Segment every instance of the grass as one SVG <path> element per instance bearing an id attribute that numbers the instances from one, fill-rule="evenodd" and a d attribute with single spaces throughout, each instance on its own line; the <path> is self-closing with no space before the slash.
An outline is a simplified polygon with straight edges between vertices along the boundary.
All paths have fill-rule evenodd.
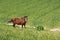
<path id="1" fill-rule="evenodd" d="M 0 33 L 1 31 L 0 35 L 0 39 L 3 40 L 60 40 L 60 34 L 59 36 L 60 32 L 56 32 L 46 31 L 38 31 L 32 28 L 33 29 L 28 28 L 24 29 L 16 27 L 16 28 L 11 27 L 13 26 L 1 25 L 3 27 L 0 27 Z"/>
<path id="2" fill-rule="evenodd" d="M 37 31 L 36 29 L 32 29 L 34 28 L 32 27 L 41 26 L 48 28 L 52 28 L 59 27 L 60 25 L 60 0 L 0 0 L 0 40 L 59 40 L 60 38 L 60 32 L 52 32 L 47 30 L 46 32 L 46 30 L 42 31 Z M 11 26 L 5 24 L 6 22 L 12 18 L 17 17 L 21 18 L 21 17 L 25 16 L 26 14 L 28 16 L 28 20 L 27 25 L 29 25 L 30 28 L 26 27 L 28 28 L 24 29 L 18 27 L 14 28 Z"/>

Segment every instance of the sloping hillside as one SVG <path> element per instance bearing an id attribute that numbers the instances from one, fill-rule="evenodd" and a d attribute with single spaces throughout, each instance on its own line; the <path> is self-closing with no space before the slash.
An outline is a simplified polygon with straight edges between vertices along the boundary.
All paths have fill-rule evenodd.
<path id="1" fill-rule="evenodd" d="M 29 17 L 28 23 L 26 24 L 35 26 L 38 25 L 42 25 L 48 27 L 55 27 L 60 26 L 59 23 L 60 25 L 60 0 L 0 0 L 0 22 L 3 23 L 12 18 L 17 17 L 22 17 L 26 15 Z"/>

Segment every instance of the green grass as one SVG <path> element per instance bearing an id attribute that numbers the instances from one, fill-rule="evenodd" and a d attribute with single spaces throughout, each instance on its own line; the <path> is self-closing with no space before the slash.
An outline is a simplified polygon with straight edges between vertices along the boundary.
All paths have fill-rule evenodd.
<path id="1" fill-rule="evenodd" d="M 24 27 L 24 29 L 16 27 L 16 28 L 11 27 L 13 26 L 1 25 L 3 27 L 0 27 L 0 39 L 3 40 L 60 40 L 60 32 L 56 32 L 46 31 L 38 31 L 32 28 L 33 29 L 27 28 L 25 29 Z"/>
<path id="2" fill-rule="evenodd" d="M 46 31 L 47 30 L 42 31 L 38 31 L 35 29 L 26 27 L 28 28 L 25 29 L 24 27 L 23 29 L 18 27 L 17 25 L 16 28 L 11 27 L 13 26 L 2 24 L 0 24 L 0 40 L 60 40 L 60 32 L 52 32 L 48 30 Z"/>
<path id="3" fill-rule="evenodd" d="M 58 0 L 1 0 L 0 3 L 0 21 L 4 23 L 5 22 L 10 19 L 16 17 L 22 17 L 26 15 L 29 17 L 29 21 L 28 24 L 30 25 L 34 25 L 32 26 L 36 25 L 34 26 L 39 25 L 44 25 L 45 26 L 46 25 L 48 27 L 52 26 L 50 27 L 55 26 L 53 27 L 57 26 L 60 26 L 60 25 L 58 25 L 58 24 L 60 20 L 59 17 L 60 19 L 60 1 Z M 5 16 L 5 14 L 6 14 L 6 15 Z M 2 19 L 3 19 L 3 20 L 2 21 Z"/>
<path id="4" fill-rule="evenodd" d="M 52 28 L 59 27 L 60 25 L 60 0 L 0 0 L 0 40 L 59 40 L 60 38 L 60 32 L 55 32 L 45 31 L 47 30 L 43 31 L 38 31 L 35 29 L 34 29 L 31 27 L 42 26 L 48 28 Z M 32 28 L 27 28 L 22 30 L 23 29 L 18 27 L 14 28 L 11 26 L 5 24 L 6 22 L 12 18 L 17 17 L 21 18 L 21 17 L 25 16 L 26 14 L 28 16 L 28 20 L 27 25 L 28 25 Z"/>

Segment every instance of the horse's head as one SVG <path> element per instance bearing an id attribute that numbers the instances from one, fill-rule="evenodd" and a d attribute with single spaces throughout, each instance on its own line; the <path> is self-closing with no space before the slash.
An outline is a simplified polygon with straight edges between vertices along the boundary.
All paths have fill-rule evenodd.
<path id="1" fill-rule="evenodd" d="M 25 16 L 23 17 L 26 22 L 28 20 L 28 16 Z"/>

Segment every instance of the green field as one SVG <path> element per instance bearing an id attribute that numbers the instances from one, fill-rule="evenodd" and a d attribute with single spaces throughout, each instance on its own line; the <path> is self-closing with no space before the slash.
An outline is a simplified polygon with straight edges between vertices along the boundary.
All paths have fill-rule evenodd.
<path id="1" fill-rule="evenodd" d="M 0 40 L 60 40 L 60 32 L 52 32 L 48 30 L 47 29 L 43 31 L 39 31 L 32 27 L 43 26 L 45 28 L 57 28 L 55 27 L 60 28 L 60 0 L 0 0 Z M 6 25 L 8 20 L 11 20 L 9 19 L 17 17 L 21 18 L 22 17 L 27 15 L 28 17 L 28 21 L 26 27 L 28 28 L 24 29 L 26 28 L 23 29 L 18 27 L 18 26 L 15 28 L 14 28 L 10 25 Z"/>

